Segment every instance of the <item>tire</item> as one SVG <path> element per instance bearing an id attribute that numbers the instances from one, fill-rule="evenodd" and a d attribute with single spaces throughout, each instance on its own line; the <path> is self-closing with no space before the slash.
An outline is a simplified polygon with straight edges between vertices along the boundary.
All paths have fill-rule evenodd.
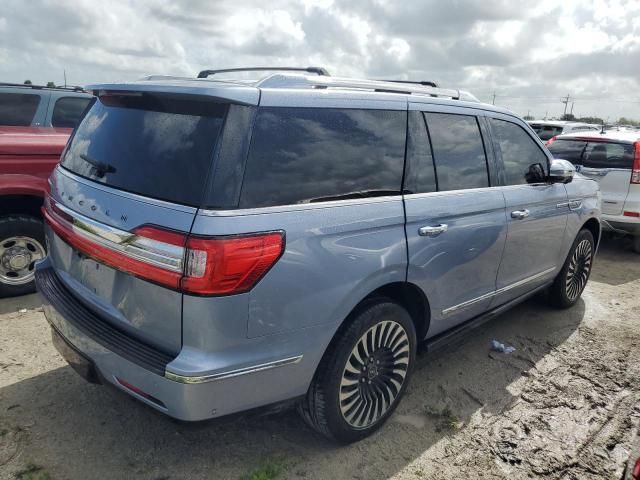
<path id="1" fill-rule="evenodd" d="M 43 221 L 34 217 L 21 215 L 13 215 L 0 218 L 0 298 L 27 294 L 35 291 L 34 270 L 34 263 L 46 255 Z"/>
<path id="2" fill-rule="evenodd" d="M 349 320 L 346 327 L 336 335 L 319 365 L 308 392 L 299 409 L 304 419 L 310 426 L 329 439 L 343 443 L 350 443 L 366 437 L 382 426 L 396 408 L 407 386 L 415 360 L 416 342 L 415 326 L 409 314 L 403 307 L 386 299 L 381 299 L 365 306 Z"/>
<path id="3" fill-rule="evenodd" d="M 574 241 L 562 269 L 559 273 L 550 289 L 550 300 L 553 305 L 559 308 L 568 308 L 574 305 L 580 297 L 588 281 L 592 268 L 595 250 L 595 242 L 592 234 L 588 229 L 584 229 L 579 232 Z"/>
<path id="4" fill-rule="evenodd" d="M 632 237 L 632 247 L 634 252 L 640 254 L 640 234 L 638 234 Z"/>

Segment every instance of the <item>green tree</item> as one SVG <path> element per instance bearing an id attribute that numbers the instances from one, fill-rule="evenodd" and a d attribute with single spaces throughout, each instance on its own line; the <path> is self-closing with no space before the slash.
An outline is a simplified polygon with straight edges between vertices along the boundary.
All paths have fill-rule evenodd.
<path id="1" fill-rule="evenodd" d="M 635 120 L 624 117 L 620 117 L 617 123 L 621 125 L 627 125 L 640 126 L 640 121 Z"/>
<path id="2" fill-rule="evenodd" d="M 531 115 L 526 115 L 522 118 L 526 121 L 530 121 L 536 119 Z"/>
<path id="3" fill-rule="evenodd" d="M 48 82 L 47 82 L 46 86 L 50 88 L 55 88 L 56 86 L 54 82 L 50 81 Z"/>
<path id="4" fill-rule="evenodd" d="M 570 113 L 567 113 L 562 115 L 561 120 L 568 121 L 575 121 L 575 117 L 574 115 Z"/>
<path id="5" fill-rule="evenodd" d="M 24 81 L 24 84 L 27 85 L 32 85 L 32 81 L 27 79 L 27 80 Z"/>

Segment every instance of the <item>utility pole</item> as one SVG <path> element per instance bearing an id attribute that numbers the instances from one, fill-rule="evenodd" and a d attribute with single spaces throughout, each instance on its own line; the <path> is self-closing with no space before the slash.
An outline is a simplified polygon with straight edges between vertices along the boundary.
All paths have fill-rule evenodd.
<path id="1" fill-rule="evenodd" d="M 492 104 L 495 105 L 496 94 L 494 90 L 493 95 Z"/>
<path id="2" fill-rule="evenodd" d="M 66 71 L 66 69 L 63 70 L 64 74 L 64 85 L 66 89 L 67 86 Z"/>
<path id="3" fill-rule="evenodd" d="M 574 103 L 576 102 L 572 101 L 571 106 L 570 114 L 572 115 L 573 113 Z"/>
<path id="4" fill-rule="evenodd" d="M 567 107 L 570 99 L 570 95 L 568 93 L 567 96 L 562 98 L 560 103 L 564 103 L 564 111 L 563 116 L 567 115 L 566 114 Z"/>

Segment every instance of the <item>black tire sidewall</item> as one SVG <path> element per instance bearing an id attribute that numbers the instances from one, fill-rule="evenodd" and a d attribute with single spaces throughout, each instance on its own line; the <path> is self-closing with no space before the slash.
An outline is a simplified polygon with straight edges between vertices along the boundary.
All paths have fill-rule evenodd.
<path id="1" fill-rule="evenodd" d="M 396 408 L 407 387 L 415 361 L 416 349 L 416 338 L 415 327 L 410 315 L 404 308 L 397 304 L 389 301 L 382 301 L 369 306 L 356 316 L 353 321 L 336 343 L 332 353 L 333 357 L 323 377 L 323 389 L 326 395 L 325 415 L 326 423 L 334 438 L 341 442 L 352 442 L 366 437 L 381 427 Z M 410 345 L 409 366 L 402 386 L 392 405 L 384 415 L 372 426 L 362 429 L 355 429 L 346 422 L 340 410 L 339 399 L 340 385 L 344 369 L 354 347 L 364 333 L 376 324 L 386 320 L 393 320 L 400 324 L 405 330 L 409 338 Z"/>
<path id="2" fill-rule="evenodd" d="M 579 243 L 586 239 L 590 241 L 592 249 L 592 257 L 591 266 L 588 273 L 587 280 L 585 284 L 585 289 L 593 268 L 593 263 L 595 259 L 595 241 L 591 232 L 586 229 L 584 229 L 579 232 L 574 241 L 568 254 L 562 269 L 558 275 L 552 287 L 551 293 L 553 302 L 555 305 L 561 308 L 568 308 L 574 305 L 581 298 L 583 291 L 573 300 L 569 299 L 566 290 L 566 279 L 568 270 L 570 265 L 571 259 Z"/>
<path id="3" fill-rule="evenodd" d="M 0 218 L 0 243 L 8 238 L 15 236 L 22 236 L 36 239 L 45 249 L 46 247 L 43 222 L 39 219 L 35 217 L 22 215 L 13 215 Z M 23 285 L 10 285 L 3 283 L 0 279 L 0 298 L 27 294 L 35 292 L 35 280 Z"/>

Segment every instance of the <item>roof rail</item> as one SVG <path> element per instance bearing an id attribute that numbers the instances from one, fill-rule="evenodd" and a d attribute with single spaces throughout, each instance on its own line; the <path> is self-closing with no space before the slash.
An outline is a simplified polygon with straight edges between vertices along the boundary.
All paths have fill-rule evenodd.
<path id="1" fill-rule="evenodd" d="M 220 73 L 254 71 L 297 71 L 317 74 L 319 76 L 330 76 L 329 72 L 325 69 L 321 67 L 308 67 L 304 68 L 294 67 L 247 67 L 243 68 L 220 69 L 214 70 L 204 70 L 199 72 L 197 78 L 207 78 L 208 76 Z"/>
<path id="2" fill-rule="evenodd" d="M 423 81 L 418 81 L 400 80 L 396 80 L 380 79 L 379 81 L 391 82 L 396 83 L 415 84 L 437 88 L 438 86 L 435 82 L 427 80 Z"/>
<path id="3" fill-rule="evenodd" d="M 380 92 L 423 95 L 433 97 L 442 97 L 473 102 L 480 102 L 477 98 L 467 92 L 454 89 L 450 89 L 405 83 L 399 84 L 395 82 L 376 80 L 359 79 L 335 77 L 290 75 L 282 74 L 274 74 L 258 82 L 256 86 L 260 88 L 337 88 L 370 90 Z"/>
<path id="4" fill-rule="evenodd" d="M 81 92 L 85 92 L 84 88 L 80 86 L 57 86 L 51 87 L 44 85 L 22 84 L 18 83 L 0 82 L 0 86 L 20 87 L 36 89 L 52 89 L 72 91 Z"/>

